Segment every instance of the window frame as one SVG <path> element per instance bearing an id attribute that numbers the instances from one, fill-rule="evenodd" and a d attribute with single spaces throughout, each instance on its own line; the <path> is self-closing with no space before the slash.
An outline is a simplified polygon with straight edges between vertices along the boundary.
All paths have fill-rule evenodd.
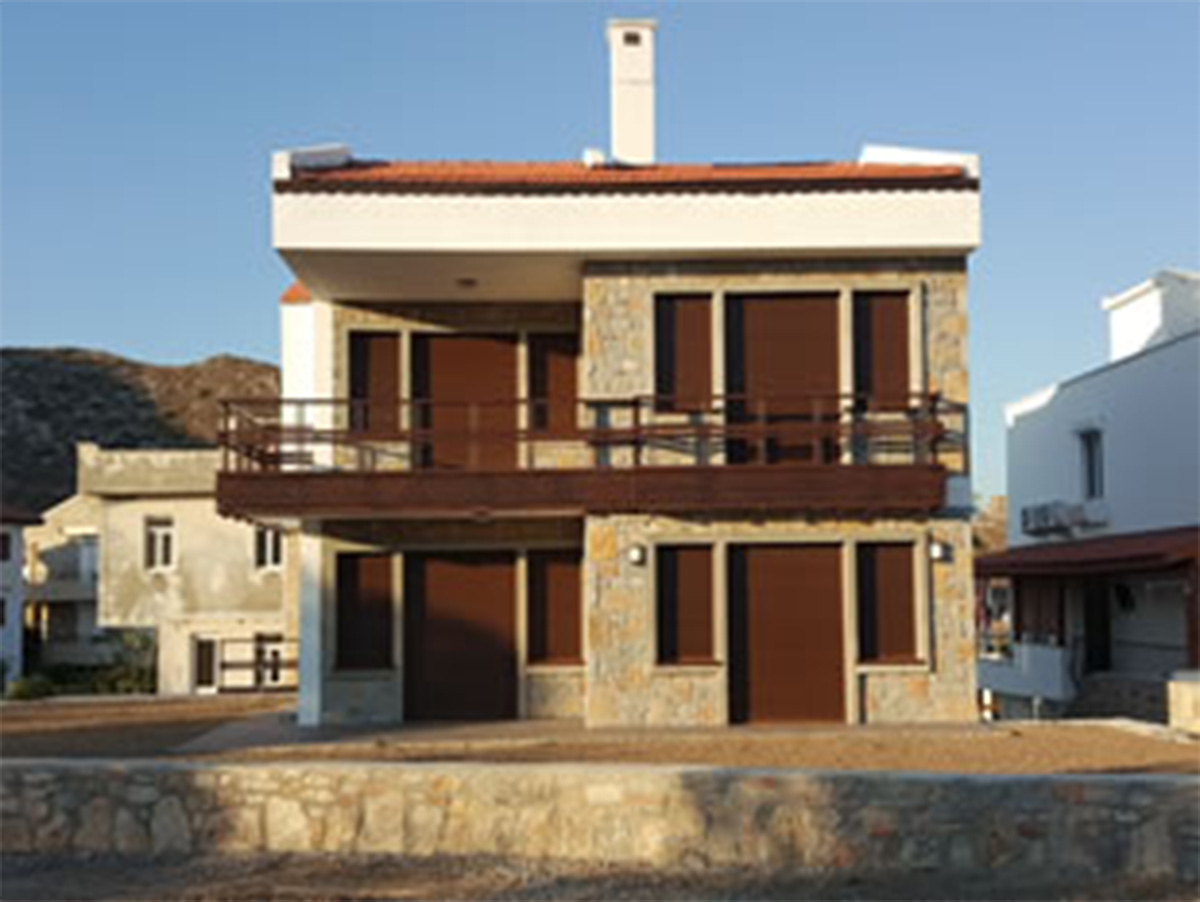
<path id="1" fill-rule="evenodd" d="M 720 606 L 724 601 L 724 592 L 720 587 L 719 558 L 722 553 L 722 544 L 715 541 L 667 541 L 655 542 L 649 552 L 653 567 L 650 583 L 653 611 L 652 623 L 654 664 L 656 668 L 669 672 L 701 668 L 711 668 L 724 665 L 726 656 L 721 633 Z M 678 614 L 675 625 L 675 657 L 664 658 L 664 617 L 662 609 L 663 568 L 662 559 L 663 552 L 676 552 L 680 550 L 704 551 L 708 554 L 708 586 L 709 598 L 707 655 L 680 655 L 678 639 Z"/>
<path id="2" fill-rule="evenodd" d="M 1105 498 L 1105 476 L 1104 433 L 1100 427 L 1088 427 L 1077 432 L 1080 450 L 1081 488 L 1083 501 L 1097 501 Z"/>
<path id="3" fill-rule="evenodd" d="M 174 517 L 165 516 L 146 516 L 143 522 L 143 568 L 146 572 L 157 573 L 174 571 L 177 567 L 179 557 L 178 538 Z"/>
<path id="4" fill-rule="evenodd" d="M 924 667 L 928 666 L 928 651 L 923 641 L 920 555 L 924 545 L 918 541 L 872 537 L 868 540 L 860 540 L 848 544 L 849 566 L 854 572 L 853 593 L 848 600 L 854 609 L 854 655 L 856 666 L 869 668 Z M 877 592 L 872 601 L 871 611 L 875 616 L 875 622 L 872 626 L 876 649 L 869 658 L 864 653 L 863 640 L 866 623 L 864 607 L 863 553 L 865 549 L 873 549 L 881 547 L 907 547 L 909 554 L 910 579 L 909 592 L 909 609 L 911 636 L 911 653 L 880 654 L 879 645 L 879 596 Z"/>
<path id="5" fill-rule="evenodd" d="M 284 531 L 278 528 L 255 524 L 253 532 L 253 562 L 255 571 L 270 571 L 279 570 L 283 567 L 284 553 Z"/>

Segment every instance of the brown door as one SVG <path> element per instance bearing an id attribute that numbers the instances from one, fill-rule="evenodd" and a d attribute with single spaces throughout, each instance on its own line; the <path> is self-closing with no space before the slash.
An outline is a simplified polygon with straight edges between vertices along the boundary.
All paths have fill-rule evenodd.
<path id="1" fill-rule="evenodd" d="M 418 463 L 432 468 L 493 470 L 514 468 L 517 460 L 517 368 L 516 341 L 510 336 L 484 335 L 418 335 L 413 342 L 413 393 L 417 423 L 425 434 L 419 445 Z"/>
<path id="2" fill-rule="evenodd" d="M 405 561 L 405 718 L 416 720 L 487 720 L 517 717 L 516 605 L 515 556 L 506 552 L 406 554 Z"/>
<path id="3" fill-rule="evenodd" d="M 726 392 L 731 396 L 730 421 L 752 426 L 765 425 L 770 437 L 733 442 L 729 450 L 731 461 L 764 463 L 832 461 L 836 451 L 835 444 L 827 435 L 828 426 L 835 424 L 839 377 L 838 299 L 836 293 L 730 296 L 726 303 Z"/>
<path id="4" fill-rule="evenodd" d="M 400 362 L 399 337 L 396 333 L 373 332 L 351 332 L 350 337 L 350 395 L 351 399 L 350 430 L 374 435 L 385 435 L 396 432 L 399 424 L 400 391 L 399 384 Z"/>
<path id="5" fill-rule="evenodd" d="M 845 722 L 841 560 L 840 547 L 832 545 L 750 545 L 731 547 L 729 562 L 729 626 L 730 714 L 732 722 L 811 721 Z"/>

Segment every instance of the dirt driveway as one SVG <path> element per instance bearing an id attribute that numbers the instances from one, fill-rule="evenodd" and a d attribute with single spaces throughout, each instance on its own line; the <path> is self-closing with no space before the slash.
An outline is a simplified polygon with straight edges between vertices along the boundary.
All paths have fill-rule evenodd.
<path id="1" fill-rule="evenodd" d="M 172 750 L 226 723 L 270 712 L 280 712 L 295 706 L 292 698 L 276 695 L 229 695 L 194 698 L 174 698 L 101 696 L 75 699 L 49 699 L 30 702 L 4 702 L 0 707 L 0 755 L 6 758 L 35 757 L 138 757 L 170 754 Z"/>
<path id="2" fill-rule="evenodd" d="M 1046 871 L 1020 879 L 963 878 L 934 873 L 895 876 L 830 874 L 818 875 L 764 876 L 741 870 L 715 870 L 702 873 L 668 873 L 647 868 L 619 870 L 474 857 L 415 861 L 389 857 L 353 856 L 247 856 L 177 860 L 32 858 L 3 860 L 4 900 L 187 900 L 191 902 L 314 902 L 330 900 L 488 899 L 505 900 L 1080 900 L 1197 900 L 1197 887 L 1164 880 L 1067 882 Z"/>
<path id="3" fill-rule="evenodd" d="M 290 761 L 311 760 L 665 763 L 772 768 L 929 771 L 971 773 L 1200 773 L 1200 742 L 1172 738 L 1165 730 L 1115 722 L 1013 722 L 962 725 L 585 730 L 577 723 L 526 721 L 492 724 L 303 730 L 294 725 L 294 698 L 275 696 L 215 696 L 206 698 L 53 700 L 0 706 L 0 750 L 4 757 L 175 757 L 227 761 Z"/>

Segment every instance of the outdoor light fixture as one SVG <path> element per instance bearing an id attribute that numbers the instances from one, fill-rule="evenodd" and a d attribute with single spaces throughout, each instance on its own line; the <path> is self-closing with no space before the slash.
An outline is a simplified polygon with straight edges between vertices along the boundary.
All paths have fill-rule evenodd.
<path id="1" fill-rule="evenodd" d="M 951 562 L 953 559 L 953 546 L 945 542 L 934 540 L 929 543 L 929 556 L 931 560 L 941 562 Z"/>
<path id="2" fill-rule="evenodd" d="M 629 547 L 627 554 L 630 563 L 636 566 L 641 566 L 645 564 L 646 558 L 646 550 L 645 546 L 639 544 L 635 544 Z"/>

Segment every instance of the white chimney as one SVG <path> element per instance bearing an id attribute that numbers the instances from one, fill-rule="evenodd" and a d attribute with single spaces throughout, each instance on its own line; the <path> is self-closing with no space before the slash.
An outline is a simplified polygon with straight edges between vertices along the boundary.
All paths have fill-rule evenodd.
<path id="1" fill-rule="evenodd" d="M 637 20 L 611 20 L 608 24 L 607 35 L 610 52 L 611 104 L 610 145 L 611 155 L 617 162 L 638 165 L 654 164 L 655 157 L 655 86 L 654 39 L 656 24 L 654 20 L 641 19 Z"/>

